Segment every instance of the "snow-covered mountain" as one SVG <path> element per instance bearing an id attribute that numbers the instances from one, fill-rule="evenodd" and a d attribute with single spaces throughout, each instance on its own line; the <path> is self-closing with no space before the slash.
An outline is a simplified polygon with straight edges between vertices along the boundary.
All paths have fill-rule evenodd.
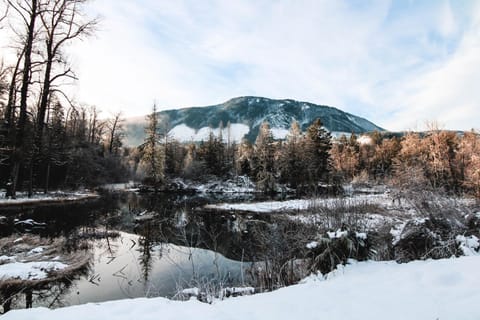
<path id="1" fill-rule="evenodd" d="M 276 139 L 284 139 L 293 120 L 299 121 L 303 131 L 316 119 L 320 118 L 326 129 L 333 133 L 360 133 L 385 130 L 365 119 L 342 111 L 337 108 L 287 99 L 277 100 L 260 97 L 238 97 L 218 105 L 161 111 L 159 115 L 162 131 L 168 131 L 171 136 L 182 142 L 206 140 L 211 131 L 218 135 L 219 128 L 223 126 L 222 134 L 224 139 L 239 141 L 244 138 L 254 141 L 258 133 L 258 129 L 263 122 L 268 122 Z M 133 146 L 144 142 L 144 132 L 145 120 L 138 121 L 127 121 L 127 145 Z"/>

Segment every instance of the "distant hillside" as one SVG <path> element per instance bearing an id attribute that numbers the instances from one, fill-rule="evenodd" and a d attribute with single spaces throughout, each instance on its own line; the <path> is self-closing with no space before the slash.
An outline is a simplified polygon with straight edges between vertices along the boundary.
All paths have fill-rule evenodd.
<path id="1" fill-rule="evenodd" d="M 347 113 L 333 107 L 319 105 L 287 99 L 283 100 L 277 100 L 259 97 L 238 97 L 218 105 L 161 111 L 159 115 L 162 131 L 168 130 L 171 136 L 182 142 L 206 140 L 211 130 L 218 134 L 220 124 L 223 124 L 223 138 L 239 141 L 244 138 L 254 141 L 258 133 L 258 129 L 263 122 L 269 123 L 275 138 L 284 139 L 293 120 L 297 120 L 304 131 L 316 118 L 320 118 L 326 129 L 333 133 L 360 133 L 384 130 L 366 119 Z M 143 143 L 145 134 L 144 133 L 145 120 L 127 120 L 127 145 L 134 146 Z M 228 130 L 226 124 L 230 124 Z"/>

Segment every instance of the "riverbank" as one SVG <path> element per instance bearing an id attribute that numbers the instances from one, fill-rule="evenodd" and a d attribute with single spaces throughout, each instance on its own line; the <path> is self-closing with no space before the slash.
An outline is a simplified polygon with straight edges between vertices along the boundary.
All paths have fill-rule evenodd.
<path id="1" fill-rule="evenodd" d="M 98 194 L 90 192 L 68 192 L 58 191 L 45 194 L 46 193 L 34 193 L 32 197 L 28 197 L 26 193 L 19 193 L 16 199 L 7 199 L 3 196 L 0 200 L 0 210 L 4 209 L 21 208 L 26 208 L 40 206 L 45 206 L 69 204 L 79 202 L 94 200 L 101 198 Z"/>

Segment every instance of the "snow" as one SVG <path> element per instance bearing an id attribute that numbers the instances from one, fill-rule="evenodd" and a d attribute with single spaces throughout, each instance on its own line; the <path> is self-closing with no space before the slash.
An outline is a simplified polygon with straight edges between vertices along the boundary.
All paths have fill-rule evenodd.
<path id="1" fill-rule="evenodd" d="M 32 219 L 28 219 L 24 220 L 14 219 L 14 224 L 17 225 L 21 225 L 33 227 L 35 226 L 38 227 L 44 227 L 48 225 L 46 223 L 36 222 L 36 221 Z"/>
<path id="2" fill-rule="evenodd" d="M 42 279 L 47 278 L 48 272 L 61 270 L 69 266 L 60 262 L 54 262 L 42 261 L 40 262 L 16 262 L 0 265 L 0 279 L 3 280 L 11 279 L 32 280 L 38 280 Z"/>
<path id="3" fill-rule="evenodd" d="M 255 184 L 252 182 L 248 176 L 238 176 L 233 179 L 229 179 L 225 181 L 219 180 L 212 180 L 206 183 L 202 184 L 178 178 L 172 180 L 172 183 L 174 183 L 181 187 L 180 188 L 188 190 L 194 190 L 200 193 L 214 193 L 231 194 L 252 193 L 256 192 Z"/>
<path id="4" fill-rule="evenodd" d="M 480 256 L 450 259 L 417 261 L 406 264 L 398 264 L 394 262 L 367 262 L 355 263 L 342 267 L 325 277 L 311 276 L 299 284 L 268 293 L 232 298 L 207 304 L 194 300 L 184 301 L 173 301 L 163 298 L 143 298 L 82 305 L 52 310 L 45 308 L 14 310 L 2 316 L 3 320 L 29 319 L 34 320 L 71 320 L 110 319 L 125 320 L 134 318 L 143 320 L 158 319 L 225 319 L 240 320 L 273 319 L 277 320 L 296 319 L 324 319 L 335 320 L 346 319 L 393 320 L 408 319 L 475 320 L 480 319 L 480 309 L 478 303 L 480 296 L 478 271 L 480 267 Z"/>
<path id="5" fill-rule="evenodd" d="M 372 138 L 366 135 L 361 135 L 361 136 L 357 138 L 357 142 L 361 145 L 371 145 L 373 142 Z"/>
<path id="6" fill-rule="evenodd" d="M 357 239 L 366 240 L 367 238 L 367 234 L 363 232 L 356 232 L 355 235 L 356 233 L 356 237 Z"/>
<path id="7" fill-rule="evenodd" d="M 289 132 L 289 130 L 284 128 L 271 128 L 271 132 L 274 139 L 278 139 L 278 140 L 286 138 Z"/>
<path id="8" fill-rule="evenodd" d="M 187 288 L 182 290 L 181 293 L 185 295 L 198 296 L 200 292 L 200 290 L 196 287 L 192 288 Z"/>
<path id="9" fill-rule="evenodd" d="M 44 249 L 43 247 L 37 247 L 32 249 L 26 254 L 28 255 L 32 255 L 41 253 L 45 250 Z"/>
<path id="10" fill-rule="evenodd" d="M 339 229 L 337 231 L 333 232 L 327 232 L 328 237 L 331 239 L 335 239 L 345 237 L 348 235 L 348 231 L 343 231 Z"/>
<path id="11" fill-rule="evenodd" d="M 331 131 L 330 133 L 333 138 L 338 139 L 342 136 L 344 136 L 348 138 L 352 135 L 351 134 L 350 132 L 334 131 Z"/>
<path id="12" fill-rule="evenodd" d="M 195 129 L 191 128 L 184 124 L 180 124 L 171 129 L 168 134 L 173 138 L 179 141 L 180 142 L 186 142 L 195 141 L 196 132 Z"/>
<path id="13" fill-rule="evenodd" d="M 208 140 L 211 132 L 218 137 L 220 133 L 220 128 L 203 127 L 197 130 L 193 129 L 182 123 L 182 124 L 176 126 L 169 131 L 169 135 L 180 142 L 204 141 Z M 228 142 L 229 134 L 230 136 L 230 142 L 240 142 L 245 135 L 249 133 L 250 129 L 248 125 L 243 124 L 239 123 L 230 124 L 230 129 L 225 126 L 222 130 L 222 137 L 224 142 Z"/>
<path id="14" fill-rule="evenodd" d="M 401 235 L 406 225 L 406 222 L 404 222 L 393 226 L 391 230 L 390 229 L 390 233 L 392 236 L 393 237 L 392 244 L 395 245 L 401 240 Z"/>
<path id="15" fill-rule="evenodd" d="M 480 246 L 479 240 L 476 236 L 472 235 L 467 237 L 462 235 L 458 235 L 456 238 L 456 241 L 459 245 L 459 247 L 462 251 L 465 256 L 470 256 L 479 254 L 477 252 Z"/>
<path id="16" fill-rule="evenodd" d="M 223 296 L 227 296 L 232 295 L 236 296 L 241 295 L 250 295 L 255 293 L 255 288 L 251 287 L 230 287 L 224 289 Z"/>
<path id="17" fill-rule="evenodd" d="M 0 256 L 0 264 L 11 262 L 16 260 L 16 257 L 14 256 L 9 256 L 4 255 Z"/>
<path id="18" fill-rule="evenodd" d="M 0 206 L 5 205 L 20 205 L 35 204 L 45 202 L 76 201 L 90 199 L 99 197 L 98 195 L 91 193 L 84 192 L 86 193 L 79 192 L 69 193 L 59 191 L 55 192 L 52 192 L 48 194 L 40 193 L 35 193 L 28 199 L 27 194 L 19 192 L 16 199 L 12 199 L 0 198 Z"/>
<path id="19" fill-rule="evenodd" d="M 339 200 L 338 198 L 320 198 L 316 199 L 300 199 L 281 201 L 270 201 L 247 203 L 231 203 L 209 204 L 204 207 L 210 209 L 227 210 L 244 211 L 262 213 L 267 213 L 277 211 L 298 211 L 321 206 L 329 207 L 337 205 Z M 391 203 L 391 201 L 387 196 L 381 195 L 356 195 L 349 198 L 344 199 L 349 205 L 357 203 L 362 204 L 366 203 L 387 205 Z"/>
<path id="20" fill-rule="evenodd" d="M 318 242 L 317 241 L 313 241 L 309 243 L 306 246 L 307 249 L 313 249 L 317 247 L 318 246 Z"/>

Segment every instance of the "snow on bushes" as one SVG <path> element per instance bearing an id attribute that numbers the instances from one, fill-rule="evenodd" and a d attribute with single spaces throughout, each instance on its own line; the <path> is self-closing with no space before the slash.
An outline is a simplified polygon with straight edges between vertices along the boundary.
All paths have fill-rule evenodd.
<path id="1" fill-rule="evenodd" d="M 309 268 L 311 272 L 315 272 L 319 271 L 323 274 L 330 272 L 336 268 L 340 264 L 346 264 L 349 259 L 354 259 L 360 261 L 366 260 L 373 257 L 374 252 L 371 241 L 369 239 L 366 233 L 339 229 L 334 232 L 327 232 L 327 237 L 322 237 L 316 241 L 308 243 L 307 248 L 311 250 L 309 256 L 310 260 L 310 264 Z"/>

